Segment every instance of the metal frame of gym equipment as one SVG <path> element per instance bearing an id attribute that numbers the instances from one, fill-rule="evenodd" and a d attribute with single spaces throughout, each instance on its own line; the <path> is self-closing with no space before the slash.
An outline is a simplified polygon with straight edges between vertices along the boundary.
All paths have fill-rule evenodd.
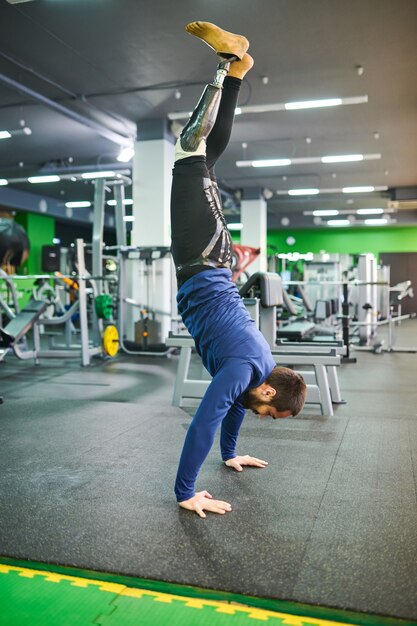
<path id="1" fill-rule="evenodd" d="M 383 346 L 384 342 L 382 341 L 373 345 L 365 346 L 353 346 L 354 350 L 361 351 L 369 351 L 377 354 L 386 353 L 417 353 L 417 347 L 399 347 L 395 346 L 396 335 L 395 334 L 395 326 L 397 326 L 403 321 L 407 319 L 412 319 L 416 317 L 415 313 L 401 315 L 401 301 L 406 297 L 414 294 L 411 285 L 411 281 L 405 281 L 392 287 L 388 286 L 388 291 L 389 305 L 386 319 L 374 323 L 376 328 L 386 325 L 388 326 L 388 339 L 386 348 Z M 398 311 L 397 315 L 394 315 L 394 303 L 395 299 L 397 300 Z M 397 293 L 396 299 L 392 294 Z M 362 325 L 367 324 L 364 321 Z"/>
<path id="2" fill-rule="evenodd" d="M 103 353 L 103 347 L 101 342 L 102 320 L 98 319 L 94 307 L 92 307 L 92 328 L 93 340 L 90 339 L 87 299 L 88 294 L 92 293 L 95 298 L 97 292 L 96 277 L 91 276 L 85 268 L 84 245 L 83 239 L 76 239 L 76 261 L 79 274 L 66 277 L 78 281 L 79 285 L 78 294 L 78 299 L 62 316 L 51 318 L 41 317 L 51 303 L 50 300 L 38 301 L 32 299 L 21 312 L 18 306 L 14 280 L 25 279 L 41 279 L 56 281 L 62 281 L 63 276 L 44 275 L 7 277 L 0 275 L 12 288 L 17 313 L 1 332 L 4 337 L 9 338 L 9 344 L 1 355 L 1 359 L 5 357 L 8 351 L 12 349 L 18 358 L 24 360 L 34 359 L 35 364 L 39 364 L 41 358 L 74 358 L 81 357 L 81 363 L 84 367 L 89 365 L 92 357 Z M 50 349 L 41 349 L 41 339 L 42 333 L 41 328 L 51 326 L 61 326 L 65 323 L 65 336 L 68 342 L 64 347 L 50 345 Z M 71 318 L 78 311 L 80 318 L 80 344 L 67 345 L 72 333 L 72 325 Z M 27 347 L 26 334 L 33 328 L 33 350 Z M 87 282 L 91 284 L 87 289 Z"/>
<path id="3" fill-rule="evenodd" d="M 132 307 L 142 310 L 146 309 L 149 312 L 160 315 L 169 316 L 171 320 L 175 318 L 174 311 L 164 311 L 146 306 L 142 303 L 137 302 L 131 298 L 127 297 L 126 277 L 127 273 L 126 267 L 128 262 L 133 261 L 145 262 L 148 269 L 146 274 L 147 286 L 147 292 L 146 296 L 148 304 L 150 301 L 150 266 L 154 272 L 154 261 L 166 257 L 170 252 L 170 248 L 163 246 L 155 246 L 151 247 L 143 246 L 109 246 L 104 249 L 117 251 L 119 263 L 118 315 L 119 331 L 120 338 L 119 343 L 121 348 L 126 354 L 133 355 L 156 356 L 165 356 L 172 351 L 168 346 L 166 350 L 158 351 L 146 350 L 146 346 L 140 350 L 133 350 L 127 347 L 125 343 L 125 321 L 126 305 Z"/>
<path id="4" fill-rule="evenodd" d="M 168 315 L 173 318 L 173 311 L 169 312 L 152 309 L 127 297 L 126 265 L 128 261 L 147 261 L 150 257 L 152 262 L 167 255 L 170 251 L 169 247 L 158 246 L 152 247 L 141 247 L 127 246 L 127 242 L 125 222 L 124 187 L 132 181 L 125 176 L 121 176 L 117 179 L 109 181 L 105 179 L 95 179 L 92 257 L 92 268 L 93 274 L 98 276 L 102 274 L 103 252 L 116 253 L 119 267 L 118 304 L 117 309 L 119 332 L 119 347 L 128 355 L 139 355 L 163 356 L 169 353 L 171 349 L 156 352 L 143 350 L 137 351 L 129 349 L 125 343 L 125 319 L 126 305 L 143 309 L 159 315 Z M 115 203 L 116 246 L 104 246 L 103 236 L 105 203 L 105 191 L 108 186 L 113 187 Z M 97 286 L 100 294 L 102 291 L 103 283 L 98 279 Z M 148 284 L 147 295 L 149 304 L 149 282 Z"/>
<path id="5" fill-rule="evenodd" d="M 391 287 L 387 280 L 365 281 L 356 280 L 348 282 L 334 282 L 343 289 L 342 313 L 336 317 L 342 322 L 342 330 L 343 342 L 346 348 L 346 352 L 342 359 L 342 363 L 356 362 L 356 359 L 351 357 L 351 350 L 360 351 L 370 351 L 378 354 L 385 352 L 412 353 L 417 352 L 417 348 L 401 348 L 395 346 L 395 336 L 394 327 L 401 321 L 415 317 L 413 314 L 401 315 L 400 309 L 398 315 L 394 315 L 394 306 L 390 298 L 390 293 L 398 291 L 395 286 Z M 386 318 L 382 320 L 376 320 L 369 314 L 370 308 L 364 305 L 368 304 L 366 296 L 372 296 L 372 308 L 377 307 L 378 297 L 378 287 L 385 291 L 384 300 L 390 302 L 386 312 Z M 362 320 L 352 321 L 352 317 L 349 309 L 350 293 L 355 286 L 361 294 L 360 299 L 364 313 Z M 360 339 L 368 344 L 371 340 L 376 338 L 377 328 L 388 325 L 388 344 L 386 348 L 383 347 L 383 341 L 370 345 L 356 345 L 352 343 L 351 338 L 355 333 L 359 334 Z M 401 300 L 408 295 L 408 291 L 411 287 L 411 281 L 404 281 L 405 291 L 396 296 Z M 306 281 L 288 281 L 292 285 L 304 285 Z M 315 345 L 314 342 L 302 341 L 302 345 Z M 360 332 L 364 328 L 370 328 L 369 332 Z M 364 261 L 369 268 L 369 260 Z M 316 285 L 312 281 L 309 285 Z M 320 340 L 319 345 L 323 345 Z"/>
<path id="6" fill-rule="evenodd" d="M 271 347 L 271 352 L 276 363 L 294 368 L 309 366 L 313 368 L 312 372 L 301 372 L 307 376 L 307 403 L 319 404 L 323 415 L 334 415 L 332 403 L 343 403 L 340 394 L 336 368 L 341 363 L 341 355 L 345 348 L 341 345 L 335 347 L 329 346 L 305 347 L 301 343 L 293 350 L 293 346 L 275 345 L 276 307 L 282 305 L 282 286 L 280 277 L 276 274 L 258 273 L 252 276 L 248 282 L 253 284 L 259 279 L 261 287 L 261 298 L 243 298 L 244 302 L 255 321 Z M 193 379 L 188 378 L 192 350 L 195 342 L 189 334 L 170 334 L 166 341 L 167 346 L 180 348 L 180 354 L 172 402 L 174 406 L 182 406 L 192 401 L 201 399 L 210 383 L 210 376 L 202 365 L 201 377 Z"/>

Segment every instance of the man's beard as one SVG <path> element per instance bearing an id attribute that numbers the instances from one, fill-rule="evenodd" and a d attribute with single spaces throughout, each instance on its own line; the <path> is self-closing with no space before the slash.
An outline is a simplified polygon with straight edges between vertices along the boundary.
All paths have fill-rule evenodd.
<path id="1" fill-rule="evenodd" d="M 249 389 L 243 394 L 242 399 L 242 404 L 244 408 L 252 410 L 255 414 L 259 414 L 258 413 L 256 409 L 263 403 L 257 399 L 255 394 L 253 390 Z"/>

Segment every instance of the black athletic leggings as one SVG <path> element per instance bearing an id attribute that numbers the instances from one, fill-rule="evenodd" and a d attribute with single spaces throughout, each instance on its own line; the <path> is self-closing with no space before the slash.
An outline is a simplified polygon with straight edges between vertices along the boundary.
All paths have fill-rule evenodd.
<path id="1" fill-rule="evenodd" d="M 177 161 L 174 166 L 171 196 L 171 219 L 172 241 L 171 251 L 177 272 L 178 287 L 194 274 L 207 269 L 218 267 L 230 267 L 232 258 L 232 242 L 221 207 L 221 199 L 214 170 L 215 164 L 226 148 L 230 138 L 241 81 L 234 77 L 225 77 L 221 100 L 215 123 L 206 143 L 206 157 L 196 155 Z"/>

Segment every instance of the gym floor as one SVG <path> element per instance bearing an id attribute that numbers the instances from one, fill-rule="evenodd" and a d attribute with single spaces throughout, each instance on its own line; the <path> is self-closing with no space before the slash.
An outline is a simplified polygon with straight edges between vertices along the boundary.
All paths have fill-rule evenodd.
<path id="1" fill-rule="evenodd" d="M 32 577 L 24 571 L 38 563 L 77 568 L 94 571 L 97 579 L 105 573 L 200 588 L 258 598 L 259 602 L 277 600 L 357 612 L 363 617 L 333 619 L 358 624 L 386 622 L 380 617 L 371 622 L 366 614 L 417 621 L 417 518 L 416 485 L 417 463 L 417 354 L 355 352 L 359 363 L 340 367 L 341 391 L 348 404 L 335 407 L 335 417 L 322 417 L 316 407 L 306 407 L 300 416 L 283 420 L 261 420 L 249 412 L 242 428 L 239 451 L 269 460 L 268 469 L 233 472 L 219 462 L 218 443 L 214 446 L 200 474 L 198 487 L 232 503 L 233 512 L 223 517 L 212 515 L 203 520 L 177 507 L 173 494 L 173 484 L 183 439 L 193 411 L 170 406 L 178 357 L 162 358 L 120 356 L 112 361 L 96 360 L 90 368 L 82 368 L 77 360 L 44 360 L 39 367 L 11 356 L 1 366 L 1 392 L 5 399 L 0 409 L 0 556 L 0 575 Z M 417 346 L 417 320 L 408 320 L 398 330 L 398 345 Z M 323 623 L 312 619 L 304 623 Z"/>

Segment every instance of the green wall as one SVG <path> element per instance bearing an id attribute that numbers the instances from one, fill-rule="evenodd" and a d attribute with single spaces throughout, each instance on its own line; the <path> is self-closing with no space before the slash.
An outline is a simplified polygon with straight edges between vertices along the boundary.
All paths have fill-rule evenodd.
<path id="1" fill-rule="evenodd" d="M 268 231 L 268 244 L 276 247 L 279 252 L 319 253 L 322 249 L 329 253 L 356 254 L 368 252 L 373 253 L 377 256 L 382 252 L 417 252 L 417 226 L 401 227 L 334 228 L 316 229 L 288 229 L 276 231 Z M 285 240 L 290 236 L 294 237 L 296 243 L 290 247 Z"/>
<path id="2" fill-rule="evenodd" d="M 25 229 L 29 239 L 31 247 L 28 259 L 20 269 L 20 273 L 29 274 L 38 274 L 42 273 L 42 246 L 47 245 L 52 245 L 55 234 L 55 219 L 51 217 L 34 213 L 18 213 L 15 218 L 18 223 Z"/>

